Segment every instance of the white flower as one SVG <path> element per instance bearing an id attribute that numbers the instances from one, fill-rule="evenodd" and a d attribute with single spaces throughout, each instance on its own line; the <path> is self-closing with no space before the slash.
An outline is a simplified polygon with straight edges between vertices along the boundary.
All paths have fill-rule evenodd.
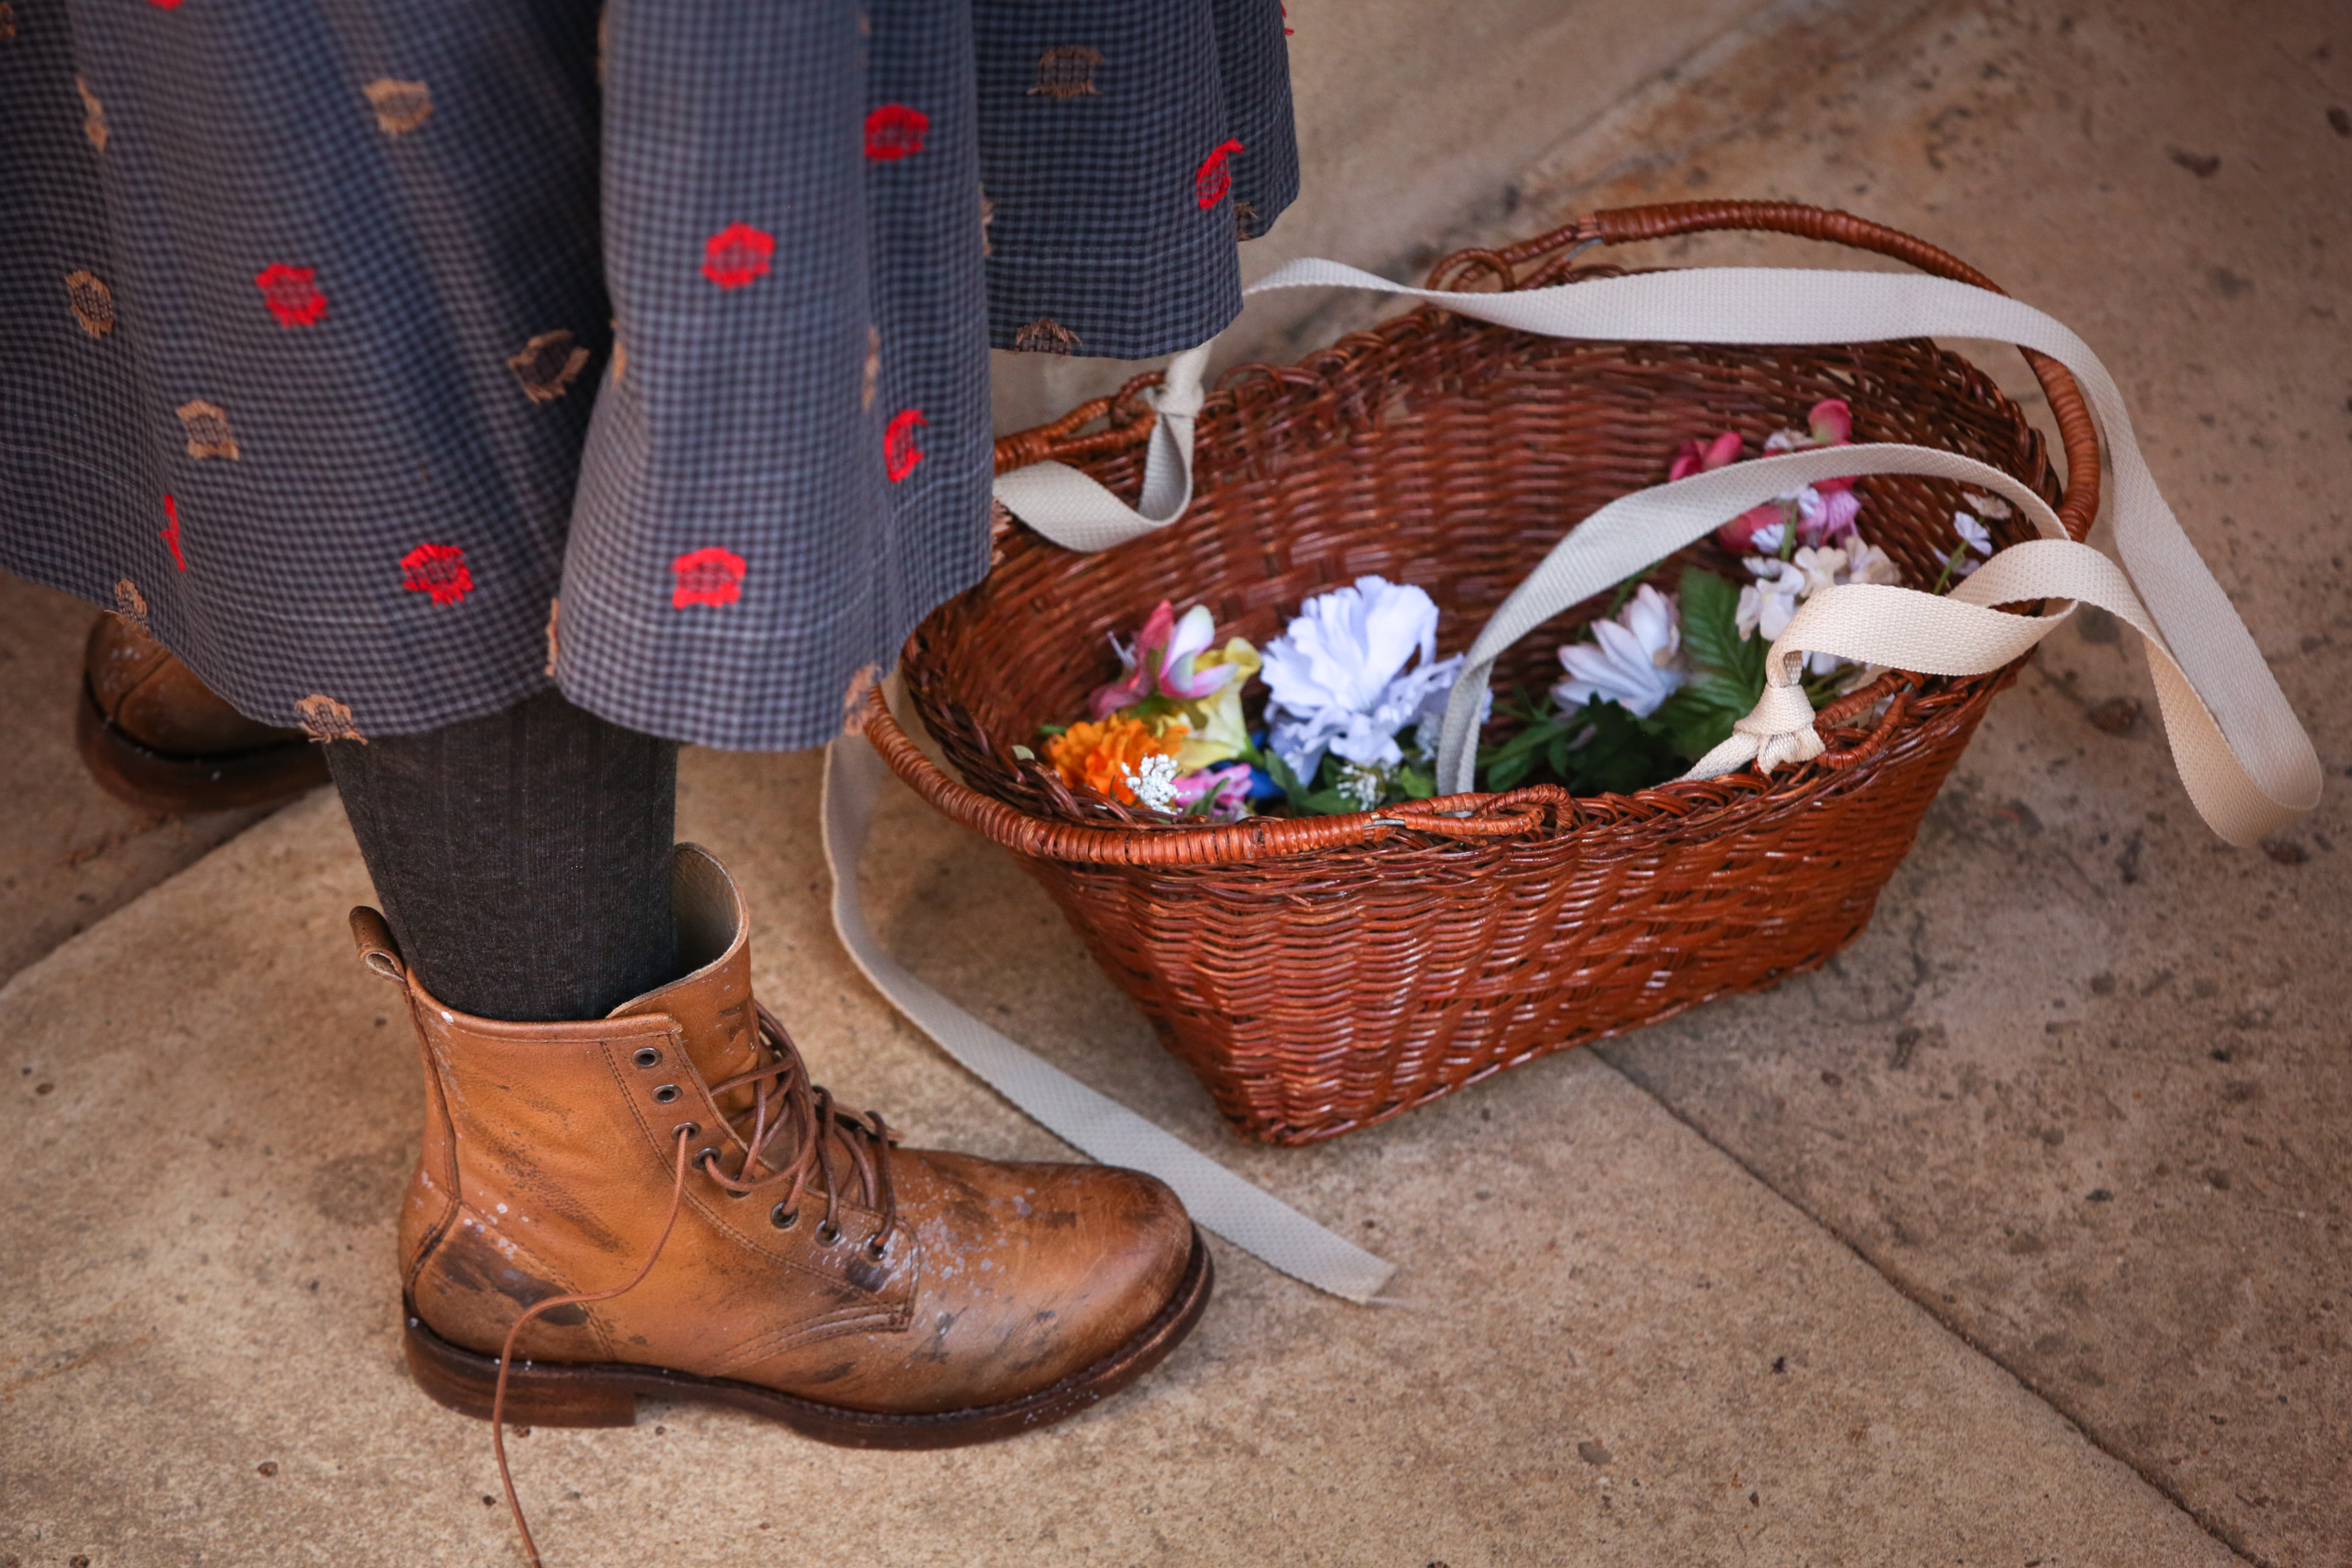
<path id="1" fill-rule="evenodd" d="M 1836 585 L 1847 564 L 1847 553 L 1843 549 L 1832 547 L 1819 548 L 1802 547 L 1794 552 L 1792 563 L 1803 575 L 1804 584 L 1798 595 L 1801 600 L 1824 588 Z"/>
<path id="2" fill-rule="evenodd" d="M 1988 529 L 1976 516 L 1965 511 L 1955 511 L 1954 516 L 1955 531 L 1967 546 L 1979 555 L 1989 556 L 1993 553 L 1994 546 Z"/>
<path id="3" fill-rule="evenodd" d="M 1434 657 L 1437 608 L 1425 591 L 1368 574 L 1355 584 L 1307 600 L 1283 635 L 1265 647 L 1262 675 L 1269 689 L 1269 744 L 1301 782 L 1312 782 L 1327 751 L 1363 767 L 1391 768 L 1405 760 L 1397 732 L 1422 721 L 1434 698 L 1437 711 L 1463 665 L 1462 655 L 1438 661 Z"/>
<path id="4" fill-rule="evenodd" d="M 1902 575 L 1899 566 L 1885 551 L 1856 540 L 1846 552 L 1848 558 L 1843 581 L 1850 584 L 1893 585 L 1900 584 Z"/>
<path id="5" fill-rule="evenodd" d="M 1797 602 L 1808 589 L 1807 574 L 1793 563 L 1752 556 L 1744 563 L 1759 580 L 1741 589 L 1735 621 L 1743 639 L 1760 632 L 1768 642 L 1777 638 L 1793 616 Z"/>
<path id="6" fill-rule="evenodd" d="M 1139 802 L 1150 810 L 1160 811 L 1171 810 L 1176 795 L 1177 757 L 1167 754 L 1155 754 L 1142 759 L 1139 769 L 1130 767 L 1122 761 L 1120 768 L 1125 780 Z"/>
<path id="7" fill-rule="evenodd" d="M 1336 785 L 1338 792 L 1351 801 L 1361 810 L 1370 810 L 1377 806 L 1385 791 L 1386 778 L 1381 770 L 1359 764 L 1351 764 L 1341 772 Z"/>
<path id="8" fill-rule="evenodd" d="M 2012 508 L 2007 501 L 1997 497 L 1963 490 L 1962 498 L 1977 517 L 1994 520 L 2006 520 L 2013 515 Z"/>
<path id="9" fill-rule="evenodd" d="M 1618 703 L 1639 718 L 1650 715 L 1685 679 L 1677 665 L 1680 644 L 1678 615 L 1673 601 L 1644 584 L 1617 618 L 1592 624 L 1593 642 L 1561 647 L 1558 655 L 1569 676 L 1551 691 L 1554 703 L 1564 710 L 1574 710 L 1597 699 Z"/>
<path id="10" fill-rule="evenodd" d="M 1768 553 L 1777 554 L 1785 538 L 1788 526 L 1786 522 L 1776 522 L 1756 528 L 1748 539 L 1751 547 Z"/>

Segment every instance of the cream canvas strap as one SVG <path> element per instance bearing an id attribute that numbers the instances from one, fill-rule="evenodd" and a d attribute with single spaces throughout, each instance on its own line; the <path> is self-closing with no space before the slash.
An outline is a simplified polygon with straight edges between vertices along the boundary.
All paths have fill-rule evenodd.
<path id="1" fill-rule="evenodd" d="M 859 969 L 898 1010 L 959 1062 L 1058 1137 L 1102 1163 L 1146 1172 L 1169 1184 L 1198 1224 L 1307 1284 L 1360 1303 L 1371 1301 L 1393 1271 L 1392 1266 L 1313 1222 L 1282 1201 L 1242 1179 L 1165 1131 L 1048 1063 L 990 1027 L 905 969 L 875 937 L 865 917 L 858 891 L 858 868 L 887 766 L 861 734 L 844 734 L 829 746 L 823 807 L 824 841 L 833 879 L 835 930 Z"/>
<path id="2" fill-rule="evenodd" d="M 1577 524 L 1482 628 L 1449 700 L 1438 761 L 1441 791 L 1473 788 L 1475 714 L 1497 656 L 1554 616 L 1668 556 L 1749 508 L 1819 479 L 1880 474 L 1940 476 L 2004 497 L 2042 536 L 1999 552 L 1946 596 L 1870 584 L 1825 588 L 1801 605 L 1767 656 L 1768 686 L 1755 710 L 1687 775 L 1710 778 L 1753 763 L 1767 771 L 1820 753 L 1811 704 L 1795 681 L 1811 651 L 1929 674 L 1967 675 L 1999 668 L 2034 645 L 2083 602 L 2101 605 L 2142 636 L 2176 763 L 2200 814 L 2230 843 L 2247 845 L 2318 801 L 2318 759 L 2252 639 L 2154 485 L 2113 378 L 2074 332 L 2007 296 L 1941 279 L 1895 274 L 1750 268 L 1693 269 L 1586 281 L 1509 293 L 1467 294 L 1412 289 L 1335 262 L 1292 262 L 1251 289 L 1352 287 L 1429 300 L 1461 314 L 1537 334 L 1592 340 L 1799 345 L 1940 336 L 2003 340 L 2053 357 L 2076 376 L 2108 444 L 2116 560 L 2067 538 L 2047 502 L 2005 472 L 1951 452 L 1888 443 L 1817 449 L 1737 464 L 1620 498 Z M 1095 1158 L 1150 1172 L 1171 1183 L 1202 1224 L 1294 1277 L 1358 1302 L 1373 1299 L 1391 1268 L 997 1034 L 897 964 L 865 924 L 856 877 L 884 766 L 861 736 L 844 735 L 828 757 L 824 816 L 837 930 L 859 967 L 906 1016 L 1012 1102 Z M 1158 414 L 1137 507 L 1068 465 L 1044 461 L 997 478 L 995 498 L 1040 533 L 1070 550 L 1101 551 L 1176 522 L 1191 500 L 1194 420 L 1203 402 L 1207 344 L 1176 357 L 1151 399 Z M 2036 616 L 1995 608 L 2035 600 L 2051 605 Z"/>

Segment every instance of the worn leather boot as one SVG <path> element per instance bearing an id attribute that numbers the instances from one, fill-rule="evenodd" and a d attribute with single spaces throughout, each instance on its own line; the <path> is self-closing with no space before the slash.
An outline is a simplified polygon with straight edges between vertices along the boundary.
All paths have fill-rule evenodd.
<path id="1" fill-rule="evenodd" d="M 275 728 L 247 719 L 214 692 L 164 647 L 131 622 L 110 613 L 100 616 L 86 643 L 84 691 L 77 723 L 77 740 L 86 765 L 101 786 L 119 798 L 147 810 L 169 813 L 197 812 L 281 804 L 328 780 L 323 752 L 301 731 Z"/>
<path id="2" fill-rule="evenodd" d="M 593 1021 L 516 1025 L 467 1016 L 441 1005 L 406 971 L 380 915 L 361 908 L 352 921 L 363 961 L 404 986 L 424 1048 L 428 1111 L 422 1153 L 400 1220 L 408 1361 L 418 1384 L 440 1403 L 478 1417 L 490 1415 L 501 1347 L 526 1309 L 558 1297 L 586 1297 L 530 1317 L 515 1338 L 504 1419 L 527 1426 L 628 1426 L 638 1396 L 715 1400 L 775 1417 L 812 1437 L 862 1447 L 940 1447 L 1011 1436 L 1073 1414 L 1128 1384 L 1171 1352 L 1196 1323 L 1212 1289 L 1211 1259 L 1176 1196 L 1154 1178 L 1107 1166 L 1012 1163 L 898 1147 L 878 1115 L 842 1113 L 808 1079 L 793 1045 L 751 993 L 746 910 L 730 877 L 708 853 L 682 845 L 672 861 L 679 958 L 692 972 Z"/>

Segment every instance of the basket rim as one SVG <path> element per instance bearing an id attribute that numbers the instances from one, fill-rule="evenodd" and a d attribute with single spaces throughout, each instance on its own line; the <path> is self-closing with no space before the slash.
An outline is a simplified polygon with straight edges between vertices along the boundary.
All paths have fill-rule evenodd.
<path id="1" fill-rule="evenodd" d="M 1614 813 L 1588 814 L 1572 793 L 1552 784 L 1446 796 L 1334 817 L 1253 817 L 1224 826 L 1091 824 L 1036 816 L 979 791 L 939 766 L 908 738 L 877 683 L 853 721 L 900 779 L 944 814 L 1019 854 L 1060 862 L 1149 867 L 1202 866 L 1279 858 L 1373 845 L 1402 834 L 1471 842 L 1517 837 L 1545 826 L 1590 830 L 1613 819 Z M 1932 273 L 2002 293 L 1983 273 L 1921 239 L 1850 214 L 1793 203 L 1721 201 L 1654 205 L 1596 212 L 1501 250 L 1472 247 L 1450 253 L 1432 267 L 1427 287 L 1463 292 L 1483 278 L 1503 289 L 1539 288 L 1569 279 L 1572 259 L 1595 245 L 1620 246 L 1705 230 L 1755 229 L 1785 233 L 1886 255 Z M 1704 831 L 1706 819 L 1798 781 L 1874 764 L 1894 739 L 1923 678 L 1893 670 L 1822 710 L 1825 727 L 1888 699 L 1875 729 L 1862 743 L 1830 752 L 1779 779 L 1742 773 L 1700 784 L 1672 780 L 1617 799 L 1662 805 L 1675 821 Z M 1130 451 L 1149 439 L 1157 416 L 1142 395 L 1164 379 L 1156 370 L 1133 377 L 1115 394 L 1080 405 L 1052 422 L 996 440 L 996 472 L 1049 460 L 1078 465 Z M 2068 458 L 2058 517 L 2071 537 L 2081 540 L 2095 518 L 2099 499 L 2099 452 L 2095 426 L 2074 377 L 2054 360 L 2021 349 L 2044 391 Z M 1318 374 L 1311 363 L 1294 370 L 1247 363 L 1223 372 L 1201 412 L 1231 412 L 1237 384 L 1255 377 Z M 2030 653 L 2004 668 L 1953 682 L 1958 689 L 2005 685 Z M 1709 804 L 1683 800 L 1696 789 L 1738 784 L 1748 781 L 1739 798 Z M 1446 313 L 1432 301 L 1381 324 Z M 1346 338 L 1308 360 L 1347 348 Z M 1016 521 L 999 511 L 998 528 Z"/>

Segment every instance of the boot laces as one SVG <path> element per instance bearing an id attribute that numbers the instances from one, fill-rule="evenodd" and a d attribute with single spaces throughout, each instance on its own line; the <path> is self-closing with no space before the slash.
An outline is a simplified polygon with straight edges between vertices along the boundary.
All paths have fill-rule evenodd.
<path id="1" fill-rule="evenodd" d="M 701 1150 L 697 1160 L 709 1178 L 738 1196 L 786 1187 L 779 1210 L 796 1220 L 814 1173 L 824 1190 L 827 1214 L 817 1238 L 829 1245 L 839 1237 L 838 1213 L 842 1184 L 834 1162 L 835 1145 L 845 1150 L 866 1205 L 882 1216 L 865 1250 L 878 1262 L 898 1223 L 888 1160 L 898 1137 L 875 1110 L 857 1116 L 836 1110 L 829 1091 L 810 1082 L 806 1068 L 787 1031 L 764 1006 L 755 1004 L 764 1061 L 709 1089 L 713 1100 L 741 1087 L 753 1088 L 753 1104 L 729 1120 L 747 1151 L 740 1171 L 731 1176 L 720 1168 L 717 1150 Z M 650 1275 L 675 1227 L 689 1168 L 687 1148 L 696 1129 L 683 1122 L 675 1130 L 676 1152 L 673 1184 L 664 1225 L 644 1264 L 627 1283 L 601 1291 L 552 1296 L 524 1309 L 510 1327 L 499 1357 L 491 1417 L 494 1454 L 507 1501 L 532 1568 L 542 1568 L 541 1556 L 514 1486 L 504 1444 L 506 1396 L 516 1342 L 527 1323 L 554 1308 L 606 1301 L 633 1289 Z M 778 1164 L 770 1151 L 789 1131 L 792 1154 Z"/>
<path id="2" fill-rule="evenodd" d="M 812 1084 L 804 1063 L 785 1028 L 764 1005 L 755 1004 L 764 1058 L 758 1066 L 710 1088 L 713 1100 L 740 1088 L 752 1089 L 753 1104 L 730 1117 L 730 1127 L 746 1149 L 737 1173 L 723 1170 L 717 1149 L 701 1150 L 697 1160 L 710 1180 L 739 1197 L 781 1190 L 779 1225 L 796 1223 L 814 1178 L 826 1206 L 819 1238 L 829 1243 L 840 1237 L 839 1212 L 846 1175 L 854 1174 L 865 1206 L 880 1215 L 879 1225 L 865 1243 L 866 1252 L 877 1261 L 885 1256 L 898 1222 L 889 1154 L 898 1137 L 877 1110 L 856 1115 L 837 1109 L 828 1089 Z M 845 1153 L 847 1171 L 835 1163 Z"/>

